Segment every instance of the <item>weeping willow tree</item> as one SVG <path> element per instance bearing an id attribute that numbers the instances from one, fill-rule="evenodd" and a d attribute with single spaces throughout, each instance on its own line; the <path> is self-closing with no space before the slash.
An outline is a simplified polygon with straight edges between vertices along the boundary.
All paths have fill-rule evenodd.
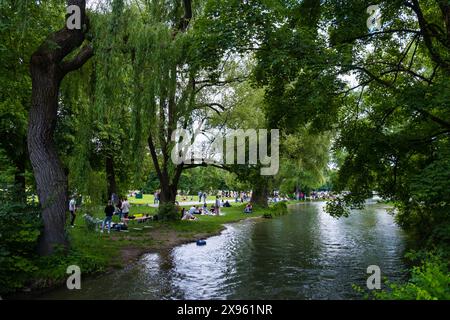
<path id="1" fill-rule="evenodd" d="M 312 132 L 307 128 L 303 128 L 294 134 L 289 134 L 284 137 L 282 141 L 282 156 L 280 165 L 281 169 L 275 180 L 281 191 L 285 193 L 290 193 L 302 191 L 303 192 L 318 188 L 326 184 L 327 166 L 330 160 L 331 133 L 316 133 Z"/>
<path id="2" fill-rule="evenodd" d="M 94 68 L 91 80 L 94 88 L 91 106 L 92 122 L 91 126 L 94 133 L 92 138 L 93 152 L 98 155 L 101 165 L 99 169 L 104 172 L 106 181 L 106 194 L 109 199 L 112 194 L 125 193 L 128 187 L 128 169 L 131 161 L 130 148 L 130 121 L 131 83 L 128 79 L 131 73 L 131 68 L 127 62 L 130 52 L 127 46 L 128 32 L 126 28 L 132 15 L 128 14 L 123 0 L 114 0 L 107 4 L 111 12 L 99 13 L 92 27 L 95 38 L 95 47 L 96 55 L 93 60 Z"/>
<path id="3" fill-rule="evenodd" d="M 170 156 L 175 143 L 171 138 L 177 127 L 192 131 L 197 124 L 206 121 L 211 113 L 220 110 L 222 106 L 216 103 L 207 103 L 211 96 L 206 92 L 210 88 L 228 83 L 230 79 L 221 79 L 219 67 L 222 52 L 219 44 L 214 43 L 208 34 L 203 31 L 202 20 L 194 18 L 201 15 L 205 1 L 197 1 L 194 6 L 190 0 L 178 1 L 139 1 L 129 4 L 117 0 L 112 2 L 112 16 L 116 21 L 122 19 L 120 24 L 112 24 L 111 29 L 114 35 L 102 39 L 109 39 L 110 43 L 101 41 L 97 48 L 96 55 L 102 64 L 96 71 L 98 84 L 96 108 L 98 112 L 109 115 L 109 107 L 117 114 L 117 110 L 130 110 L 131 122 L 129 153 L 134 162 L 137 174 L 146 156 L 151 158 L 160 184 L 161 194 L 161 208 L 169 208 L 171 213 L 183 170 L 199 166 L 202 164 L 174 164 Z M 115 121 L 113 116 L 103 121 Z"/>
<path id="4" fill-rule="evenodd" d="M 133 176 L 130 171 L 133 162 L 142 166 L 142 162 L 135 161 L 137 153 L 132 151 L 131 133 L 132 101 L 133 87 L 131 62 L 134 49 L 129 46 L 129 36 L 131 29 L 127 27 L 139 14 L 137 7 L 127 6 L 123 0 L 113 0 L 99 3 L 91 14 L 91 32 L 94 42 L 95 55 L 84 69 L 72 74 L 64 86 L 62 92 L 65 104 L 69 105 L 73 112 L 73 118 L 69 120 L 74 123 L 74 145 L 68 161 L 70 170 L 70 190 L 87 196 L 88 203 L 94 205 L 104 202 L 114 194 L 124 195 L 130 188 Z"/>

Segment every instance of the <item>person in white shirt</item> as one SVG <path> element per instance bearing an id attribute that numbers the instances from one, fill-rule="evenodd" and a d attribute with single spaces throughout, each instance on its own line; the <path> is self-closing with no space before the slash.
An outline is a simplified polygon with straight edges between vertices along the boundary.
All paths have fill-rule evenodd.
<path id="1" fill-rule="evenodd" d="M 214 211 L 215 215 L 220 215 L 220 211 L 221 201 L 219 196 L 216 196 L 215 205 Z"/>
<path id="2" fill-rule="evenodd" d="M 197 219 L 194 215 L 190 213 L 190 209 L 189 211 L 186 211 L 183 207 L 182 212 L 182 220 L 197 220 Z"/>
<path id="3" fill-rule="evenodd" d="M 70 224 L 73 229 L 74 225 L 74 224 L 76 216 L 76 201 L 74 197 L 73 196 L 69 202 L 69 209 L 71 216 L 71 220 Z"/>
<path id="4" fill-rule="evenodd" d="M 123 217 L 125 220 L 126 218 L 125 223 L 127 223 L 128 215 L 129 217 L 130 205 L 128 201 L 126 196 L 122 203 L 121 209 Z"/>

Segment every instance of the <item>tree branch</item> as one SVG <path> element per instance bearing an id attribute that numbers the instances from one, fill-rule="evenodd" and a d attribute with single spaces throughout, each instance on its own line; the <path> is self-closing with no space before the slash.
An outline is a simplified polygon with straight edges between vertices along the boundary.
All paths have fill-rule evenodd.
<path id="1" fill-rule="evenodd" d="M 94 55 L 94 51 L 92 45 L 90 44 L 85 46 L 84 46 L 78 54 L 72 60 L 68 61 L 63 61 L 61 64 L 61 68 L 65 74 L 76 70 L 80 68 Z"/>

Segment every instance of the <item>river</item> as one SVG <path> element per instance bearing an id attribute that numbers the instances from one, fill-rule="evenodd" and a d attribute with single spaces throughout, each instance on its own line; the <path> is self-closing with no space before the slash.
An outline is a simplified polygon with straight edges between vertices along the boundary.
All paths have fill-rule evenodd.
<path id="1" fill-rule="evenodd" d="M 138 262 L 118 271 L 92 279 L 82 280 L 82 290 L 58 289 L 45 294 L 40 299 L 266 299 L 356 299 L 361 298 L 351 285 L 366 286 L 367 266 L 376 265 L 381 268 L 382 276 L 394 281 L 405 278 L 405 266 L 402 259 L 405 248 L 405 235 L 381 205 L 370 205 L 364 210 L 355 212 L 348 218 L 334 219 L 323 211 L 324 203 L 310 203 L 293 206 L 290 214 L 274 219 L 261 221 L 249 220 L 229 225 L 221 235 L 209 238 L 206 246 L 198 247 L 195 243 L 179 246 L 168 252 L 146 254 Z"/>

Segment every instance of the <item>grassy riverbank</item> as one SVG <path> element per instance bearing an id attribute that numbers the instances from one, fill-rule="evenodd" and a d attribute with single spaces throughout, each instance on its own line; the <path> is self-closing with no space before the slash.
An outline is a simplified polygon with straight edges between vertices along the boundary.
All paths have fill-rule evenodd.
<path id="1" fill-rule="evenodd" d="M 270 213 L 274 215 L 284 208 L 272 206 L 268 209 L 257 209 L 251 214 L 244 214 L 242 205 L 233 204 L 232 208 L 221 208 L 222 216 L 198 216 L 198 221 L 176 221 L 170 222 L 152 221 L 142 224 L 135 221 L 130 222 L 128 232 L 111 231 L 111 234 L 89 231 L 82 216 L 84 212 L 80 210 L 74 228 L 68 228 L 68 235 L 70 239 L 71 247 L 68 254 L 59 253 L 50 257 L 36 258 L 35 263 L 36 269 L 32 278 L 26 281 L 25 291 L 35 291 L 52 288 L 64 284 L 68 276 L 66 272 L 68 266 L 73 265 L 79 266 L 84 276 L 90 276 L 114 270 L 116 268 L 121 268 L 136 260 L 144 253 L 168 250 L 176 246 L 203 238 L 219 234 L 224 228 L 224 224 L 232 223 L 251 218 L 256 219 Z M 133 206 L 130 214 L 155 214 L 157 208 L 145 206 Z M 101 207 L 89 210 L 95 217 L 103 218 L 103 211 Z"/>

